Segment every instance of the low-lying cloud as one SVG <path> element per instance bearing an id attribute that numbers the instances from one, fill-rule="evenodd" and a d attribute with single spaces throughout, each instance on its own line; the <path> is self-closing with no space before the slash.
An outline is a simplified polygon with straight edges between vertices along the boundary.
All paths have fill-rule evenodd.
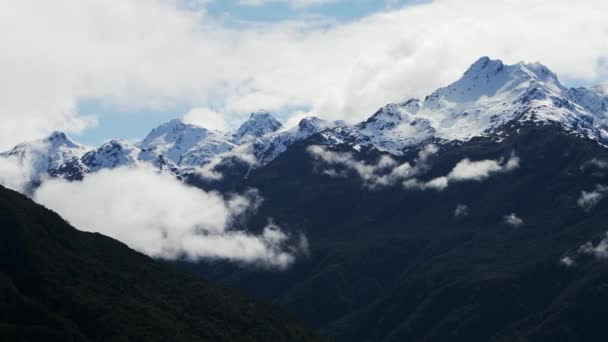
<path id="1" fill-rule="evenodd" d="M 608 258 L 608 233 L 606 233 L 604 237 L 596 244 L 590 241 L 584 244 L 580 247 L 578 251 L 579 253 L 595 257 L 599 259 L 604 259 Z"/>
<path id="2" fill-rule="evenodd" d="M 225 177 L 218 169 L 218 167 L 227 163 L 231 163 L 234 161 L 238 161 L 243 163 L 249 167 L 249 171 L 253 167 L 257 165 L 258 162 L 251 145 L 241 145 L 236 147 L 229 151 L 216 156 L 208 163 L 196 169 L 195 173 L 207 181 L 220 181 Z"/>
<path id="3" fill-rule="evenodd" d="M 457 218 L 461 218 L 465 217 L 469 215 L 469 208 L 468 206 L 463 204 L 458 204 L 454 211 L 454 216 Z"/>
<path id="4" fill-rule="evenodd" d="M 589 192 L 586 191 L 582 191 L 580 196 L 577 202 L 578 206 L 587 212 L 592 211 L 599 203 L 602 200 L 608 195 L 608 187 L 598 184 L 595 189 Z"/>
<path id="5" fill-rule="evenodd" d="M 411 179 L 404 182 L 404 187 L 424 190 L 431 189 L 440 191 L 446 189 L 450 184 L 454 182 L 475 181 L 480 182 L 485 180 L 495 174 L 511 172 L 519 167 L 520 159 L 514 154 L 506 161 L 502 160 L 490 160 L 472 161 L 469 159 L 464 159 L 457 164 L 448 175 L 435 178 L 426 182 L 422 182 L 416 179 Z"/>
<path id="6" fill-rule="evenodd" d="M 509 214 L 504 216 L 504 222 L 509 225 L 516 228 L 522 226 L 524 223 L 523 219 L 520 218 L 517 214 L 513 213 Z"/>
<path id="7" fill-rule="evenodd" d="M 593 257 L 599 259 L 608 259 L 608 233 L 605 233 L 603 237 L 596 243 L 589 241 L 577 248 L 574 252 L 570 252 L 565 256 L 560 259 L 561 264 L 567 267 L 572 267 L 576 265 L 578 260 L 581 256 L 588 256 Z"/>
<path id="8" fill-rule="evenodd" d="M 170 175 L 145 167 L 105 170 L 89 175 L 81 182 L 71 182 L 61 179 L 47 179 L 36 192 L 34 197 L 36 201 L 56 211 L 79 229 L 101 233 L 121 241 L 133 248 L 150 256 L 169 259 L 186 258 L 190 260 L 209 259 L 220 259 L 243 263 L 283 269 L 290 266 L 307 245 L 304 236 L 293 236 L 285 232 L 275 224 L 269 223 L 260 235 L 233 228 L 241 219 L 256 210 L 262 201 L 256 191 L 225 198 L 218 193 L 205 191 L 183 184 Z"/>
<path id="9" fill-rule="evenodd" d="M 355 159 L 351 152 L 335 152 L 314 144 L 307 149 L 309 153 L 317 162 L 321 162 L 320 166 L 322 173 L 335 178 L 348 176 L 349 172 L 353 172 L 359 176 L 363 182 L 364 187 L 372 189 L 382 187 L 393 186 L 399 184 L 407 189 L 427 190 L 431 189 L 440 191 L 446 189 L 452 182 L 476 181 L 480 182 L 495 174 L 506 173 L 519 168 L 520 159 L 513 153 L 509 159 L 472 161 L 468 159 L 461 160 L 452 170 L 449 174 L 425 182 L 415 178 L 430 170 L 429 160 L 439 149 L 434 145 L 429 145 L 422 149 L 413 163 L 407 162 L 400 164 L 389 156 L 382 156 L 377 163 L 373 164 Z"/>
<path id="10" fill-rule="evenodd" d="M 17 159 L 0 157 L 0 184 L 8 188 L 22 193 L 26 192 L 31 176 L 30 168 L 25 166 L 20 162 Z"/>
<path id="11" fill-rule="evenodd" d="M 321 146 L 314 145 L 308 147 L 307 151 L 316 160 L 324 164 L 320 166 L 325 168 L 322 172 L 327 175 L 333 177 L 346 177 L 349 172 L 355 172 L 362 180 L 366 188 L 373 188 L 391 186 L 425 172 L 428 168 L 428 159 L 439 150 L 435 145 L 429 145 L 420 151 L 417 158 L 412 165 L 408 162 L 400 164 L 390 156 L 386 155 L 382 156 L 377 163 L 372 164 L 356 160 L 351 152 L 336 152 L 328 150 Z"/>

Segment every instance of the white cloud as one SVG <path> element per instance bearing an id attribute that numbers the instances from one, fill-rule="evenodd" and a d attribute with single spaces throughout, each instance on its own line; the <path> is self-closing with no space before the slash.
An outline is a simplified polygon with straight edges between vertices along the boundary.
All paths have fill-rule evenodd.
<path id="1" fill-rule="evenodd" d="M 0 184 L 10 189 L 23 193 L 27 191 L 28 183 L 31 177 L 31 168 L 25 167 L 17 160 L 13 158 L 8 158 L 0 157 Z"/>
<path id="2" fill-rule="evenodd" d="M 248 27 L 232 27 L 223 22 L 210 19 L 204 12 L 179 11 L 172 1 L 150 0 L 103 1 L 99 0 L 58 0 L 50 2 L 29 0 L 0 0 L 0 37 L 4 51 L 0 56 L 0 89 L 3 95 L 0 100 L 0 146 L 5 146 L 58 129 L 78 132 L 94 124 L 94 120 L 80 116 L 75 106 L 79 99 L 99 99 L 117 107 L 170 108 L 179 103 L 194 107 L 215 108 L 231 115 L 264 107 L 273 110 L 296 106 L 310 107 L 329 118 L 360 119 L 385 103 L 413 96 L 421 96 L 457 78 L 472 61 L 483 54 L 513 62 L 523 59 L 531 61 L 540 60 L 563 76 L 589 81 L 608 76 L 607 63 L 599 63 L 608 57 L 608 23 L 605 19 L 608 2 L 599 0 L 568 1 L 518 0 L 513 1 L 443 0 L 371 16 L 355 22 L 320 28 L 314 23 L 281 23 Z M 452 175 L 452 180 L 484 179 L 495 172 L 496 164 L 475 165 L 470 161 Z M 19 188 L 22 171 L 18 166 L 0 162 L 3 183 Z M 602 191 L 582 192 L 578 205 L 591 208 L 603 197 Z M 374 176 L 374 165 L 354 164 L 354 168 L 370 179 L 382 179 L 390 184 L 395 178 Z M 450 181 L 450 175 L 426 183 L 431 188 L 447 187 Z M 403 163 L 394 176 L 405 178 L 412 171 Z"/>
<path id="3" fill-rule="evenodd" d="M 308 153 L 321 163 L 316 166 L 321 168 L 322 173 L 335 178 L 343 178 L 348 176 L 349 172 L 353 172 L 360 177 L 365 187 L 372 189 L 380 187 L 392 186 L 400 183 L 405 189 L 432 190 L 443 191 L 453 182 L 476 181 L 480 182 L 495 174 L 511 172 L 519 167 L 519 158 L 513 153 L 509 159 L 471 161 L 467 159 L 461 160 L 452 170 L 449 174 L 425 182 L 415 178 L 430 169 L 429 158 L 437 152 L 438 148 L 434 145 L 428 145 L 420 151 L 417 158 L 412 165 L 408 162 L 400 164 L 391 157 L 386 155 L 382 156 L 375 165 L 362 161 L 356 160 L 351 152 L 336 152 L 328 150 L 321 146 L 314 145 L 307 148 Z"/>
<path id="4" fill-rule="evenodd" d="M 242 263 L 263 265 L 269 267 L 286 268 L 294 262 L 300 244 L 274 224 L 270 224 L 259 235 L 232 228 L 243 215 L 256 210 L 260 200 L 256 193 L 237 195 L 227 199 L 216 193 L 203 191 L 180 183 L 173 176 L 145 168 L 132 169 L 121 168 L 112 170 L 105 170 L 89 175 L 81 182 L 70 182 L 60 179 L 50 179 L 44 182 L 34 195 L 36 201 L 54 210 L 80 229 L 104 234 L 117 239 L 150 256 L 170 259 L 181 257 L 192 259 L 224 259 Z"/>
<path id="5" fill-rule="evenodd" d="M 315 6 L 322 5 L 330 3 L 343 1 L 345 0 L 239 0 L 239 4 L 250 6 L 260 6 L 265 5 L 271 3 L 285 3 L 291 6 L 296 8 L 301 7 Z"/>
<path id="6" fill-rule="evenodd" d="M 4 148 L 19 141 L 33 138 L 57 129 L 78 132 L 95 122 L 78 114 L 77 101 L 92 99 L 120 109 L 174 109 L 182 106 L 215 108 L 220 112 L 238 116 L 255 109 L 284 110 L 291 108 L 308 108 L 330 119 L 360 120 L 385 103 L 423 95 L 456 79 L 479 56 L 488 55 L 510 63 L 522 60 L 543 62 L 563 77 L 591 82 L 608 74 L 608 34 L 608 2 L 601 0 L 557 0 L 549 2 L 542 0 L 440 0 L 376 14 L 351 22 L 319 25 L 316 21 L 236 24 L 208 16 L 201 1 L 159 0 L 63 0 L 47 1 L 25 0 L 0 0 L 0 39 L 3 43 L 3 52 L 0 56 L 0 120 L 0 147 Z M 195 2 L 199 6 L 184 6 L 183 2 Z M 561 18 L 569 18 L 566 26 Z"/>
<path id="7" fill-rule="evenodd" d="M 194 124 L 212 130 L 223 131 L 227 131 L 228 126 L 227 125 L 226 120 L 223 114 L 213 110 L 205 107 L 198 107 L 192 109 L 182 117 L 184 122 Z"/>
<path id="8" fill-rule="evenodd" d="M 578 206 L 585 210 L 585 211 L 589 212 L 597 206 L 601 200 L 605 198 L 608 193 L 608 187 L 601 185 L 597 185 L 595 190 L 588 192 L 582 191 L 580 196 L 577 202 Z"/>
<path id="9" fill-rule="evenodd" d="M 576 261 L 572 257 L 568 256 L 564 256 L 560 261 L 561 264 L 567 267 L 572 267 L 576 265 Z"/>
<path id="10" fill-rule="evenodd" d="M 454 216 L 458 218 L 460 218 L 465 217 L 469 215 L 469 208 L 468 206 L 463 204 L 458 204 L 454 211 Z"/>
<path id="11" fill-rule="evenodd" d="M 257 159 L 254 153 L 251 145 L 240 145 L 227 152 L 217 155 L 208 163 L 200 167 L 196 168 L 195 172 L 204 179 L 214 181 L 218 181 L 223 179 L 223 174 L 217 170 L 218 166 L 227 163 L 231 163 L 235 160 L 239 161 L 249 166 L 250 171 L 257 163 Z M 247 177 L 248 173 L 244 176 Z"/>
<path id="12" fill-rule="evenodd" d="M 391 157 L 387 155 L 383 155 L 376 164 L 369 164 L 363 161 L 356 160 L 352 154 L 348 152 L 335 152 L 328 150 L 321 146 L 315 145 L 307 147 L 307 150 L 314 158 L 322 163 L 323 173 L 332 177 L 347 177 L 346 170 L 351 171 L 356 173 L 362 180 L 365 187 L 372 188 L 382 187 L 395 185 L 399 182 L 413 177 L 425 171 L 428 167 L 427 163 L 429 158 L 438 151 L 436 145 L 428 145 L 419 152 L 418 156 L 413 165 L 408 162 L 400 164 Z"/>
<path id="13" fill-rule="evenodd" d="M 608 258 L 608 232 L 604 238 L 600 240 L 595 246 L 592 242 L 588 242 L 581 246 L 578 251 L 579 253 L 593 256 L 600 259 L 604 259 Z"/>
<path id="14" fill-rule="evenodd" d="M 608 162 L 606 161 L 595 158 L 592 159 L 586 162 L 581 166 L 581 170 L 585 170 L 591 167 L 594 167 L 600 169 L 604 169 L 608 168 Z"/>
<path id="15" fill-rule="evenodd" d="M 448 175 L 435 178 L 427 182 L 422 182 L 416 179 L 411 179 L 407 180 L 403 183 L 404 187 L 425 190 L 432 189 L 440 191 L 446 189 L 451 182 L 476 181 L 480 182 L 495 174 L 511 172 L 519 167 L 519 159 L 514 153 L 506 162 L 503 160 L 490 160 L 472 161 L 468 159 L 461 160 L 452 170 Z"/>
<path id="16" fill-rule="evenodd" d="M 524 223 L 524 221 L 514 213 L 510 213 L 512 214 L 505 215 L 504 218 L 505 223 L 513 227 L 517 227 L 515 228 L 522 226 Z"/>

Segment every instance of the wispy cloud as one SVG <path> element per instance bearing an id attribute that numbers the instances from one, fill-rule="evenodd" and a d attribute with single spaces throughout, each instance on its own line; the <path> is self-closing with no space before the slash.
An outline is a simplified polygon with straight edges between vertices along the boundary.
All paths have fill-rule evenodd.
<path id="1" fill-rule="evenodd" d="M 585 243 L 579 247 L 574 251 L 568 252 L 568 254 L 561 258 L 560 261 L 561 264 L 567 267 L 575 267 L 581 256 L 590 256 L 599 259 L 608 259 L 608 233 L 605 233 L 600 240 L 596 243 L 589 241 Z"/>
<path id="2" fill-rule="evenodd" d="M 416 178 L 429 170 L 429 158 L 437 152 L 438 148 L 434 145 L 428 145 L 420 151 L 416 160 L 412 163 L 407 162 L 400 164 L 391 157 L 386 155 L 382 156 L 375 165 L 362 161 L 356 160 L 351 152 L 337 152 L 331 151 L 321 146 L 313 145 L 306 150 L 320 163 L 319 167 L 323 173 L 331 177 L 347 177 L 349 173 L 353 172 L 361 178 L 365 187 L 372 189 L 400 184 L 406 189 L 431 190 L 443 191 L 452 183 L 456 182 L 475 181 L 480 182 L 495 174 L 511 172 L 519 167 L 519 158 L 513 153 L 509 159 L 471 161 L 467 159 L 461 160 L 452 170 L 449 174 L 426 181 L 422 181 Z"/>
<path id="3" fill-rule="evenodd" d="M 586 191 L 582 191 L 580 196 L 577 202 L 578 206 L 585 210 L 585 211 L 589 212 L 595 208 L 599 203 L 602 200 L 608 195 L 608 187 L 601 185 L 597 185 L 593 191 L 588 192 Z"/>
<path id="4" fill-rule="evenodd" d="M 504 222 L 509 225 L 516 228 L 522 226 L 524 223 L 523 219 L 520 218 L 517 214 L 513 213 L 509 214 L 504 216 Z"/>
<path id="5" fill-rule="evenodd" d="M 196 168 L 195 173 L 204 179 L 210 181 L 217 181 L 222 180 L 225 176 L 217 169 L 223 165 L 231 164 L 235 161 L 238 161 L 246 165 L 250 168 L 256 165 L 258 161 L 255 155 L 252 145 L 247 144 L 238 146 L 229 151 L 216 156 L 208 163 L 200 167 Z"/>
<path id="6" fill-rule="evenodd" d="M 446 189 L 450 184 L 454 182 L 475 181 L 480 182 L 495 174 L 505 173 L 518 169 L 520 160 L 514 153 L 508 160 L 488 160 L 472 161 L 468 159 L 464 159 L 457 164 L 448 175 L 435 178 L 427 182 L 423 182 L 416 179 L 409 179 L 402 184 L 407 188 L 419 189 L 423 190 L 432 189 L 440 191 Z"/>
<path id="7" fill-rule="evenodd" d="M 348 172 L 355 172 L 362 180 L 365 187 L 373 189 L 380 187 L 392 186 L 402 181 L 413 177 L 426 171 L 428 167 L 428 159 L 439 150 L 435 145 L 428 145 L 420 151 L 416 160 L 411 164 L 407 162 L 400 164 L 390 156 L 384 155 L 374 164 L 356 160 L 351 152 L 336 152 L 328 150 L 322 146 L 314 145 L 308 147 L 307 151 L 319 162 L 324 174 L 334 177 L 346 177 Z"/>
<path id="8" fill-rule="evenodd" d="M 465 217 L 469 215 L 469 208 L 468 206 L 463 204 L 458 204 L 454 211 L 454 216 L 458 218 L 460 218 Z"/>

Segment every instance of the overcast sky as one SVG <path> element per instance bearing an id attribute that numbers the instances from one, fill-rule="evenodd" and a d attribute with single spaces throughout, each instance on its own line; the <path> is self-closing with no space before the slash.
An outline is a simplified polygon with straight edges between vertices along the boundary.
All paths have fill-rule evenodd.
<path id="1" fill-rule="evenodd" d="M 4 149 L 21 141 L 40 137 L 54 130 L 65 130 L 78 140 L 93 145 L 113 136 L 130 139 L 140 138 L 152 128 L 169 119 L 186 115 L 193 121 L 218 127 L 233 127 L 253 110 L 268 109 L 284 120 L 297 113 L 310 111 L 329 119 L 361 120 L 383 104 L 423 96 L 456 79 L 478 58 L 485 55 L 512 63 L 520 61 L 541 61 L 559 75 L 567 85 L 595 84 L 608 79 L 608 2 L 601 0 L 495 0 L 380 1 L 370 0 L 0 0 L 0 116 L 0 148 Z"/>

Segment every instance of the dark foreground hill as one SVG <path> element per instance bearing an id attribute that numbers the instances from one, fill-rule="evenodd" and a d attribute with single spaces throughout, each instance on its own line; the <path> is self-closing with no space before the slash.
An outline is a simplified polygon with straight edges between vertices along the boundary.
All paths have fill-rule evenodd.
<path id="1" fill-rule="evenodd" d="M 243 298 L 236 293 L 213 286 L 199 278 L 158 263 L 105 236 L 77 231 L 57 215 L 17 193 L 0 187 L 0 341 L 313 341 L 319 339 L 301 324 L 274 307 Z"/>
<path id="2" fill-rule="evenodd" d="M 343 341 L 607 341 L 608 289 L 608 246 L 597 245 L 608 229 L 608 200 L 597 202 L 597 206 L 586 211 L 579 204 L 583 191 L 593 191 L 600 184 L 608 184 L 608 174 L 602 161 L 608 161 L 608 149 L 592 141 L 566 132 L 555 126 L 522 125 L 511 129 L 503 140 L 494 136 L 475 138 L 463 144 L 443 146 L 431 160 L 426 180 L 446 174 L 462 159 L 481 160 L 507 158 L 514 153 L 520 158 L 519 168 L 484 180 L 453 183 L 442 191 L 405 189 L 399 186 L 367 189 L 353 171 L 344 178 L 333 178 L 319 171 L 321 166 L 307 152 L 306 146 L 322 143 L 311 139 L 293 147 L 267 166 L 252 173 L 242 186 L 259 188 L 266 200 L 260 210 L 263 217 L 270 216 L 285 226 L 307 232 L 311 250 L 309 260 L 300 259 L 290 271 L 274 274 L 242 270 L 226 264 L 190 265 L 212 279 L 246 291 L 256 296 L 284 304 L 303 319 Z M 362 151 L 352 156 L 371 165 L 379 160 L 378 151 Z M 580 248 L 588 242 L 599 248 L 592 252 Z M 514 212 L 522 222 L 510 222 L 506 219 Z M 576 262 L 568 266 L 562 260 L 569 255 Z M 467 210 L 455 216 L 456 208 L 465 205 Z M 412 160 L 414 152 L 402 160 Z"/>

